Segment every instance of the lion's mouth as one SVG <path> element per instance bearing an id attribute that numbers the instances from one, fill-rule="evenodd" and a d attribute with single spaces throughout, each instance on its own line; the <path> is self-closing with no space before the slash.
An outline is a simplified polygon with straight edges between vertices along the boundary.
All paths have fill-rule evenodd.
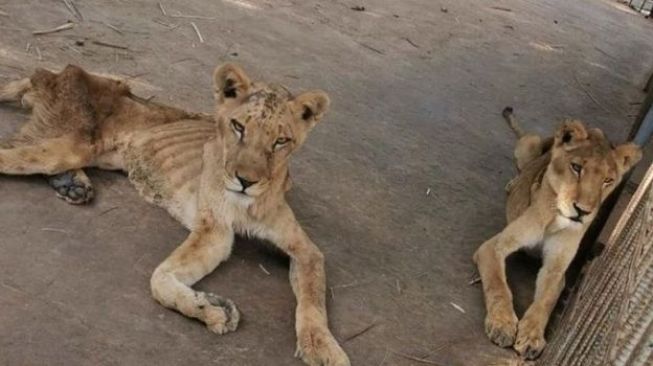
<path id="1" fill-rule="evenodd" d="M 568 217 L 569 220 L 579 223 L 582 223 L 582 220 L 580 216 L 575 216 L 577 217 Z"/>
<path id="2" fill-rule="evenodd" d="M 563 213 L 562 210 L 558 209 L 558 215 L 567 219 L 574 222 L 582 224 L 583 223 L 582 218 L 580 215 L 574 216 L 568 216 Z"/>
<path id="3" fill-rule="evenodd" d="M 238 190 L 229 188 L 227 188 L 227 192 L 228 191 L 235 194 L 244 196 L 248 196 L 248 195 L 245 189 Z"/>

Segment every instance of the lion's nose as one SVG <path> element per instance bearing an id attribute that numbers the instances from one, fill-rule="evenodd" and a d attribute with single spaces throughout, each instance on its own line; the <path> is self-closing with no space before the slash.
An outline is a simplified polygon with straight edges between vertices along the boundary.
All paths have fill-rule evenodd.
<path id="1" fill-rule="evenodd" d="M 241 184 L 243 188 L 243 191 L 247 189 L 249 187 L 257 183 L 257 181 L 251 181 L 244 178 L 237 174 L 236 173 L 236 177 Z"/>
<path id="2" fill-rule="evenodd" d="M 591 211 L 589 211 L 585 210 L 580 207 L 575 203 L 574 202 L 573 206 L 576 211 L 577 211 L 578 215 L 578 217 L 580 217 L 588 215 Z"/>

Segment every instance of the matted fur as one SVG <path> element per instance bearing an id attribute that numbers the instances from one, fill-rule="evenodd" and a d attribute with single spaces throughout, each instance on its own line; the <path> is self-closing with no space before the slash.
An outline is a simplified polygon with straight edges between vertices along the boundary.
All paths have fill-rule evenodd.
<path id="1" fill-rule="evenodd" d="M 212 294 L 193 290 L 191 286 L 213 270 L 230 256 L 235 233 L 253 235 L 269 240 L 291 257 L 290 281 L 297 300 L 296 316 L 297 356 L 310 365 L 350 365 L 348 358 L 328 329 L 325 296 L 324 256 L 299 225 L 283 196 L 290 186 L 288 164 L 291 154 L 303 144 L 309 131 L 318 123 L 329 107 L 329 97 L 323 91 L 312 91 L 295 96 L 279 85 L 252 82 L 239 66 L 228 64 L 216 69 L 214 76 L 216 107 L 215 116 L 192 113 L 147 101 L 132 95 L 128 87 L 120 81 L 91 74 L 75 66 L 68 66 L 60 74 L 38 69 L 30 78 L 12 82 L 0 89 L 0 102 L 18 102 L 32 109 L 31 117 L 21 130 L 0 149 L 0 174 L 58 174 L 73 170 L 73 184 L 91 184 L 81 168 L 90 167 L 124 170 L 145 199 L 164 208 L 191 231 L 188 237 L 155 271 L 151 278 L 151 292 L 162 305 L 204 322 L 211 331 L 220 334 L 235 330 L 241 317 L 233 301 Z"/>
<path id="2" fill-rule="evenodd" d="M 613 148 L 599 129 L 588 129 L 578 120 L 565 120 L 552 138 L 543 139 L 539 136 L 522 132 L 510 108 L 505 108 L 504 116 L 519 138 L 515 148 L 515 159 L 519 174 L 507 185 L 508 195 L 506 210 L 508 224 L 504 230 L 481 245 L 473 257 L 481 276 L 487 313 L 484 330 L 493 342 L 504 347 L 512 346 L 525 358 L 532 359 L 537 358 L 545 346 L 545 329 L 551 313 L 564 286 L 564 275 L 577 250 L 583 236 L 596 214 L 601 204 L 619 183 L 626 172 L 641 159 L 641 151 L 636 145 L 628 143 Z M 522 318 L 518 319 L 513 308 L 512 296 L 506 280 L 505 260 L 508 255 L 521 249 L 540 254 L 544 263 L 538 274 L 534 300 Z"/>

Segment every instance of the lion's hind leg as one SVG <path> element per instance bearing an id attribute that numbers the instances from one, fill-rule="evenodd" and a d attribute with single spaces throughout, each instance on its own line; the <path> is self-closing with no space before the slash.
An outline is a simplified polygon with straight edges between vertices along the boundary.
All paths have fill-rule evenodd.
<path id="1" fill-rule="evenodd" d="M 29 106 L 28 98 L 25 99 L 22 97 L 32 89 L 32 84 L 29 78 L 22 79 L 10 82 L 1 87 L 0 88 L 0 103 L 9 102 L 20 102 L 24 106 Z"/>
<path id="2" fill-rule="evenodd" d="M 526 134 L 520 137 L 515 146 L 514 152 L 515 164 L 520 172 L 527 164 L 541 156 L 543 152 L 543 140 L 539 135 L 531 134 Z"/>
<path id="3" fill-rule="evenodd" d="M 89 178 L 79 165 L 86 166 L 89 160 L 90 148 L 84 148 L 80 145 L 70 149 L 65 148 L 61 145 L 54 147 L 63 139 L 54 139 L 57 143 L 47 140 L 37 142 L 26 140 L 19 135 L 4 141 L 0 141 L 0 173 L 21 175 L 38 174 L 44 174 L 50 186 L 54 188 L 58 197 L 72 204 L 82 204 L 90 202 L 94 196 L 94 189 Z M 68 166 L 72 166 L 72 169 L 52 174 Z M 66 158 L 65 154 L 72 154 Z M 76 160 L 73 156 L 77 156 Z"/>
<path id="4" fill-rule="evenodd" d="M 90 141 L 93 130 L 97 128 L 96 124 L 98 99 L 98 91 L 106 90 L 106 95 L 121 94 L 122 90 L 114 90 L 114 83 L 90 76 L 80 68 L 73 66 L 68 66 L 58 74 L 42 69 L 37 69 L 30 77 L 10 82 L 0 87 L 0 102 L 15 102 L 26 108 L 33 108 L 31 116 L 18 133 L 0 145 L 0 173 L 25 175 L 30 174 L 44 174 L 59 197 L 72 204 L 81 204 L 90 201 L 94 195 L 94 190 L 88 177 L 81 169 L 89 164 L 94 154 Z"/>
<path id="5" fill-rule="evenodd" d="M 54 188 L 58 197 L 71 204 L 82 204 L 90 202 L 94 196 L 94 189 L 90 180 L 83 169 L 74 169 L 55 175 L 46 177 L 51 187 Z"/>
<path id="6" fill-rule="evenodd" d="M 62 173 L 69 170 L 82 168 L 88 165 L 92 161 L 93 155 L 93 148 L 88 144 L 72 137 L 63 136 L 63 137 L 42 140 L 29 145 L 21 145 L 10 148 L 0 149 L 0 173 L 12 175 L 25 175 L 38 174 L 53 175 Z"/>

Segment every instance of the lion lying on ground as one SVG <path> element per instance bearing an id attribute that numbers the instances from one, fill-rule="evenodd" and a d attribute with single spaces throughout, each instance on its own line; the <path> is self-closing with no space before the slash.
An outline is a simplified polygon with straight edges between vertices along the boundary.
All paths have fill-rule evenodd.
<path id="1" fill-rule="evenodd" d="M 230 256 L 235 233 L 257 236 L 271 241 L 291 257 L 290 281 L 298 302 L 296 310 L 297 356 L 310 365 L 349 365 L 348 358 L 328 329 L 325 302 L 325 275 L 323 255 L 298 224 L 283 195 L 290 187 L 288 165 L 291 154 L 303 144 L 309 132 L 322 118 L 329 106 L 329 97 L 323 91 L 313 91 L 294 96 L 282 86 L 252 82 L 238 66 L 228 64 L 216 69 L 214 79 L 216 106 L 214 118 L 152 103 L 134 96 L 123 82 L 87 73 L 76 66 L 68 66 L 59 74 L 39 69 L 29 78 L 10 83 L 0 90 L 0 102 L 15 101 L 33 109 L 30 119 L 17 134 L 6 142 L 0 150 L 0 174 L 43 174 L 54 177 L 50 180 L 60 195 L 76 204 L 89 199 L 92 189 L 88 178 L 81 169 L 87 167 L 124 170 L 145 199 L 164 208 L 191 231 L 188 237 L 154 272 L 151 278 L 152 295 L 163 305 L 204 322 L 211 331 L 220 334 L 236 330 L 240 315 L 233 302 L 217 295 L 193 290 L 191 286 L 209 273 Z"/>
<path id="2" fill-rule="evenodd" d="M 587 129 L 579 120 L 566 120 L 552 138 L 543 139 L 536 135 L 523 133 L 512 113 L 512 108 L 504 109 L 504 116 L 519 139 L 515 148 L 515 157 L 519 175 L 508 184 L 507 213 L 508 226 L 501 232 L 481 245 L 473 257 L 481 276 L 487 312 L 485 327 L 488 337 L 495 343 L 503 347 L 514 346 L 515 350 L 527 359 L 537 358 L 546 344 L 544 337 L 545 329 L 551 313 L 564 286 L 564 275 L 577 250 L 583 235 L 595 216 L 601 204 L 619 183 L 626 172 L 640 160 L 642 153 L 638 146 L 628 143 L 614 148 L 599 129 Z M 508 255 L 520 249 L 540 252 L 544 262 L 538 274 L 534 301 L 519 321 L 513 308 L 512 296 L 506 280 L 505 260 Z"/>

